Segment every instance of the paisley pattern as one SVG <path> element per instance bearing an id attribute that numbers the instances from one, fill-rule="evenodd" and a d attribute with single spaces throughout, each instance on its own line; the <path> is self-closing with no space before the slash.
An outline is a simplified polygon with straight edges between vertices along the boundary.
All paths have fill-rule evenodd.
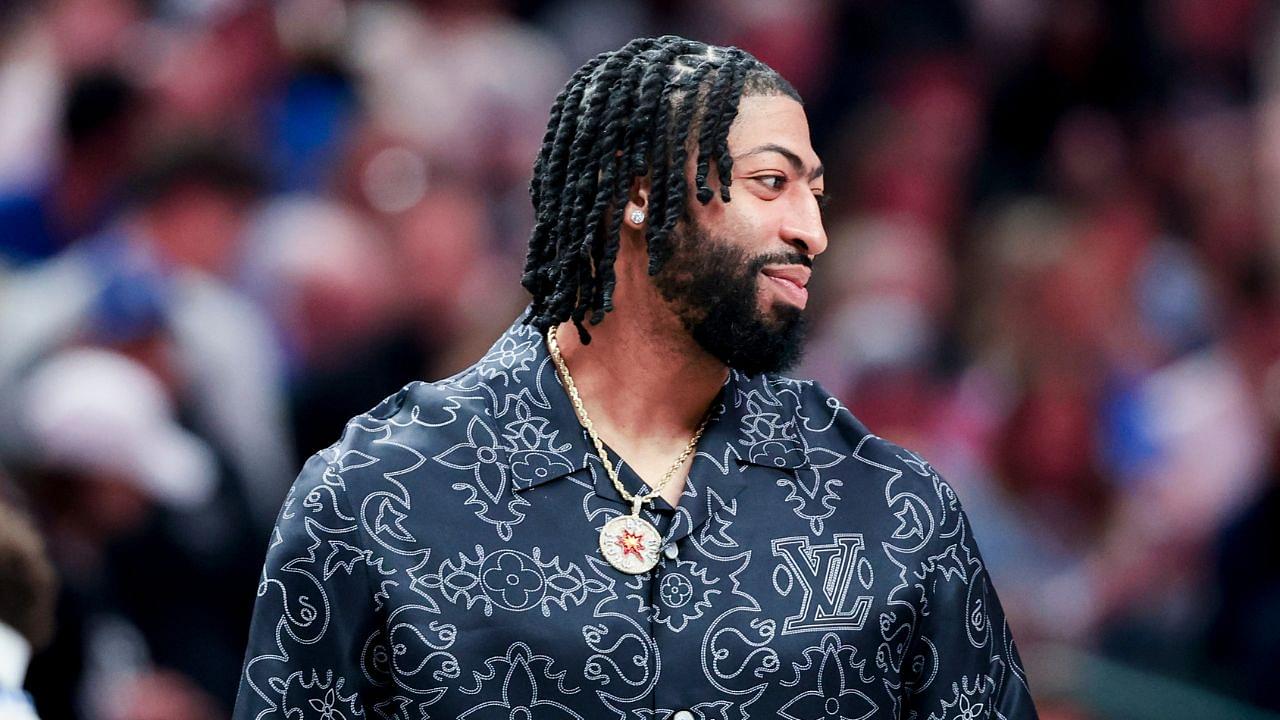
<path id="1" fill-rule="evenodd" d="M 870 433 L 840 402 L 812 382 L 731 372 L 700 444 L 677 508 L 659 498 L 641 513 L 660 530 L 664 550 L 656 569 L 634 577 L 611 568 L 600 556 L 597 534 L 606 521 L 627 512 L 579 425 L 538 333 L 516 321 L 476 366 L 435 383 L 415 382 L 349 422 L 339 442 L 308 459 L 280 511 L 261 578 L 235 717 L 244 720 L 312 718 L 603 718 L 669 720 L 682 709 L 700 720 L 762 718 L 904 718 L 918 720 L 1036 717 L 1019 656 L 955 491 L 923 458 Z M 640 478 L 622 461 L 620 475 L 628 488 L 642 488 Z"/>

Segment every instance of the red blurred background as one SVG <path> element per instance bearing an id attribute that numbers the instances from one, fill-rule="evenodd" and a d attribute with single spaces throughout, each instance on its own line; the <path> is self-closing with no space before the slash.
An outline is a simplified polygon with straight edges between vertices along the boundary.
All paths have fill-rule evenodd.
<path id="1" fill-rule="evenodd" d="M 961 492 L 1027 663 L 1044 718 L 1267 718 L 1280 711 L 1280 482 L 1280 103 L 1280 15 L 1259 0 L 940 0 L 648 1 L 6 0 L 0 13 L 0 497 L 35 517 L 61 580 L 55 637 L 33 662 L 27 684 L 44 718 L 218 718 L 230 715 L 266 534 L 302 458 L 336 440 L 344 422 L 411 380 L 443 378 L 472 362 L 527 302 L 517 280 L 532 219 L 526 184 L 552 99 L 578 64 L 637 35 L 672 33 L 745 48 L 783 73 L 804 94 L 816 146 L 827 167 L 830 249 L 815 265 L 814 331 L 800 375 L 818 378 L 878 434 L 922 452 Z"/>

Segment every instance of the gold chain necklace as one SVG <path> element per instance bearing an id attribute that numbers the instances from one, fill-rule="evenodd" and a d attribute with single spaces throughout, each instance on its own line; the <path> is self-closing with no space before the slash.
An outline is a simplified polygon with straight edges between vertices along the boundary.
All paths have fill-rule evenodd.
<path id="1" fill-rule="evenodd" d="M 618 570 L 631 574 L 645 573 L 657 564 L 662 537 L 653 525 L 639 516 L 640 505 L 659 495 L 661 490 L 683 465 L 696 446 L 707 424 L 710 414 L 706 414 L 683 451 L 658 482 L 649 492 L 637 495 L 628 492 L 622 484 L 599 436 L 586 412 L 575 384 L 562 357 L 557 340 L 558 325 L 548 331 L 546 340 L 549 351 L 567 390 L 578 418 L 594 444 L 608 476 L 623 500 L 631 504 L 631 513 L 611 519 L 601 528 L 600 549 L 607 561 Z"/>

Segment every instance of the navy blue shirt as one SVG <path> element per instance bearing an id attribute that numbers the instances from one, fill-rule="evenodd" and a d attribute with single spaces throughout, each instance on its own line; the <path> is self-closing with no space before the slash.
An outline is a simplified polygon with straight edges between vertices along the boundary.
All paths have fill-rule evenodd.
<path id="1" fill-rule="evenodd" d="M 642 512 L 665 538 L 660 563 L 645 575 L 627 575 L 611 567 L 599 553 L 598 532 L 606 521 L 630 510 L 611 483 L 576 417 L 539 332 L 516 321 L 476 365 L 444 381 L 414 383 L 348 423 L 340 441 L 307 460 L 279 515 L 260 582 L 235 718 L 344 718 L 628 718 L 639 720 L 762 718 L 1035 718 L 1034 709 L 1012 637 L 955 492 L 924 459 L 869 432 L 839 401 L 813 382 L 731 371 L 698 448 L 677 508 L 656 497 Z M 631 491 L 648 489 L 623 460 L 620 481 Z"/>

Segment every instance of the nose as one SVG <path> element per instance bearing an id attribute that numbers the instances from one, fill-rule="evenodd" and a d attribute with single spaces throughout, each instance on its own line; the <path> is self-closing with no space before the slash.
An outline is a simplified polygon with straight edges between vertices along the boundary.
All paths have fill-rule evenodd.
<path id="1" fill-rule="evenodd" d="M 798 251 L 812 257 L 825 252 L 828 242 L 817 198 L 805 190 L 785 218 L 780 230 L 782 239 L 795 247 Z"/>

